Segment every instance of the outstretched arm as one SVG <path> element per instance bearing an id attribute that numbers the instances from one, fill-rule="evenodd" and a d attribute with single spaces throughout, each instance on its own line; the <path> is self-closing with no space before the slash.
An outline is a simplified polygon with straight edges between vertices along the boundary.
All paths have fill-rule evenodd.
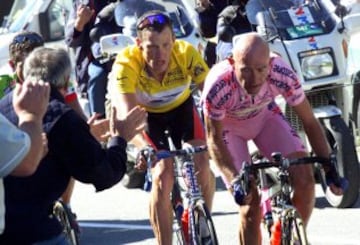
<path id="1" fill-rule="evenodd" d="M 329 145 L 324 131 L 319 122 L 315 117 L 312 111 L 311 105 L 310 105 L 308 100 L 306 98 L 303 102 L 298 105 L 294 107 L 295 112 L 297 113 L 303 124 L 305 132 L 309 140 L 311 146 L 313 150 L 317 156 L 326 157 L 330 157 L 331 149 Z M 327 168 L 325 167 L 324 169 L 326 173 L 327 179 L 329 182 L 329 186 L 332 192 L 337 195 L 341 195 L 343 192 L 342 188 L 346 188 L 344 179 L 340 179 L 340 183 L 335 183 L 333 177 L 332 172 L 337 170 Z M 344 186 L 338 186 L 343 184 L 341 183 L 344 181 Z"/>
<path id="2" fill-rule="evenodd" d="M 146 123 L 146 119 L 147 115 L 145 109 L 139 106 L 135 106 L 128 112 L 125 118 L 121 120 L 117 119 L 117 111 L 116 107 L 112 107 L 111 117 L 109 126 L 110 130 L 110 134 L 112 137 L 121 136 L 124 140 L 128 142 L 143 131 Z"/>
<path id="3" fill-rule="evenodd" d="M 127 93 L 123 94 L 118 94 L 117 96 L 113 96 L 111 102 L 113 107 L 115 107 L 117 112 L 117 118 L 120 120 L 125 120 L 123 119 L 127 117 L 127 115 L 131 110 L 137 106 L 137 101 L 135 95 L 135 94 L 130 93 Z M 133 139 L 130 139 L 134 145 L 140 149 L 148 145 L 149 144 L 143 136 L 142 133 L 138 133 Z"/>

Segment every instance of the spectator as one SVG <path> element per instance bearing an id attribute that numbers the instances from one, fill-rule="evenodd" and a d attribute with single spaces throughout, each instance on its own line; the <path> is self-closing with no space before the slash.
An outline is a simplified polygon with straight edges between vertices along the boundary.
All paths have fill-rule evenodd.
<path id="1" fill-rule="evenodd" d="M 44 41 L 40 34 L 30 31 L 23 31 L 18 34 L 14 36 L 9 46 L 9 64 L 15 73 L 11 74 L 6 74 L 0 75 L 0 85 L 4 87 L 0 92 L 0 98 L 11 91 L 14 87 L 16 83 L 22 83 L 24 79 L 22 74 L 23 68 L 23 64 L 24 60 L 29 54 L 32 50 L 36 48 L 44 45 Z M 71 83 L 65 96 L 65 100 L 67 104 L 71 107 L 85 120 L 87 119 L 83 112 L 77 99 L 77 95 Z"/>
<path id="2" fill-rule="evenodd" d="M 242 33 L 251 32 L 252 30 L 252 26 L 249 21 L 246 13 L 245 6 L 248 1 L 247 0 L 243 1 L 238 1 L 241 3 L 227 6 L 219 13 L 217 21 L 217 36 L 218 38 L 216 50 L 217 57 L 217 61 L 220 61 L 232 55 L 232 40 L 234 36 Z"/>
<path id="3" fill-rule="evenodd" d="M 64 191 L 71 176 L 84 183 L 92 183 L 98 191 L 109 188 L 121 180 L 126 170 L 127 157 L 126 152 L 127 141 L 143 129 L 146 115 L 144 110 L 137 107 L 132 110 L 123 121 L 116 120 L 116 110 L 114 110 L 110 121 L 110 130 L 111 136 L 106 149 L 92 136 L 88 125 L 78 114 L 65 104 L 64 98 L 69 82 L 71 67 L 70 58 L 65 50 L 39 47 L 26 58 L 24 66 L 24 78 L 33 81 L 49 81 L 51 88 L 50 101 L 43 122 L 43 129 L 48 138 L 48 152 L 42 160 L 38 169 L 31 177 L 19 178 L 12 176 L 5 178 L 6 224 L 5 231 L 0 237 L 0 244 L 31 244 L 37 242 L 47 242 L 47 244 L 67 244 L 60 223 L 51 213 L 53 203 L 59 198 Z M 0 101 L 0 111 L 15 125 L 19 119 L 15 114 L 11 102 L 13 94 L 10 93 Z"/>
<path id="4" fill-rule="evenodd" d="M 196 11 L 198 14 L 198 18 L 201 35 L 207 38 L 212 38 L 217 37 L 217 45 L 211 45 L 211 42 L 207 45 L 205 55 L 209 66 L 212 66 L 214 63 L 227 57 L 232 48 L 231 44 L 231 40 L 234 35 L 253 30 L 246 16 L 245 6 L 249 0 L 196 0 Z M 214 50 L 210 49 L 214 48 Z"/>
<path id="5" fill-rule="evenodd" d="M 199 25 L 200 29 L 200 33 L 203 37 L 208 38 L 212 38 L 216 36 L 217 17 L 224 8 L 229 5 L 234 1 L 228 0 L 225 1 L 221 0 L 196 0 L 196 7 L 195 9 L 198 14 Z"/>
<path id="6" fill-rule="evenodd" d="M 5 85 L 1 98 L 6 94 L 10 92 L 16 83 L 22 83 L 24 79 L 23 76 L 23 64 L 25 59 L 31 52 L 31 51 L 37 47 L 44 46 L 44 41 L 41 35 L 35 32 L 28 31 L 24 31 L 14 36 L 14 37 L 9 46 L 9 64 L 12 68 L 14 72 L 13 74 L 5 74 L 0 76 L 0 84 Z M 87 119 L 83 112 L 81 108 L 78 100 L 77 95 L 73 86 L 68 86 L 68 89 L 65 95 L 65 102 L 81 116 L 84 120 L 88 120 Z M 61 197 L 63 201 L 69 208 L 71 211 L 70 203 L 73 190 L 75 183 L 74 179 L 70 179 L 68 186 L 66 190 Z"/>
<path id="7" fill-rule="evenodd" d="M 35 48 L 44 45 L 44 41 L 42 37 L 36 32 L 32 32 L 24 31 L 14 36 L 9 46 L 9 60 L 8 62 L 14 73 L 12 74 L 2 74 L 0 77 L 0 84 L 1 88 L 0 93 L 0 98 L 1 98 L 8 93 L 15 87 L 16 83 L 22 83 L 23 81 L 22 71 L 24 58 Z"/>
<path id="8" fill-rule="evenodd" d="M 33 174 L 36 170 L 41 159 L 47 153 L 47 146 L 46 139 L 42 134 L 42 120 L 47 108 L 50 91 L 50 87 L 48 83 L 41 82 L 37 83 L 27 81 L 22 84 L 17 84 L 15 88 L 13 99 L 13 106 L 18 119 L 18 127 L 12 124 L 0 113 L 0 136 L 2 147 L 0 157 L 0 234 L 3 232 L 5 223 L 5 204 L 4 195 L 3 178 L 10 174 L 16 176 L 27 176 Z"/>
<path id="9" fill-rule="evenodd" d="M 121 30 L 116 24 L 111 12 L 116 4 L 111 1 L 89 0 L 87 4 L 83 4 L 83 1 L 75 1 L 65 29 L 65 40 L 68 46 L 76 49 L 75 58 L 76 65 L 75 70 L 78 85 L 81 93 L 89 99 L 90 113 L 98 118 L 103 118 L 105 114 L 105 99 L 107 83 L 107 76 L 111 68 L 112 60 L 102 63 L 101 58 L 100 48 L 98 40 L 102 33 L 117 32 Z M 96 30 L 92 29 L 97 26 Z"/>

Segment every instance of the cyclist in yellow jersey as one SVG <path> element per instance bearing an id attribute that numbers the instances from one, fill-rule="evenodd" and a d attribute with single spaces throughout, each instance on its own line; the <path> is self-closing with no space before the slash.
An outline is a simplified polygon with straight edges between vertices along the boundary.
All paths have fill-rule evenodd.
<path id="1" fill-rule="evenodd" d="M 134 141 L 139 148 L 149 145 L 158 150 L 168 149 L 167 141 L 164 134 L 165 129 L 169 129 L 176 147 L 181 149 L 181 144 L 185 142 L 195 145 L 205 144 L 204 128 L 194 105 L 190 87 L 192 82 L 201 87 L 209 69 L 198 51 L 187 42 L 175 39 L 170 18 L 165 13 L 158 11 L 150 11 L 141 16 L 137 22 L 137 33 L 136 44 L 126 48 L 117 56 L 109 78 L 108 91 L 112 105 L 116 107 L 119 116 L 123 116 L 136 105 L 144 106 L 148 112 L 147 126 L 146 133 L 137 136 Z M 162 160 L 152 167 L 152 185 L 150 203 L 150 219 L 158 244 L 171 244 L 172 234 L 172 212 L 170 196 L 174 181 L 173 172 L 173 166 L 169 160 Z M 215 180 L 209 166 L 209 158 L 207 153 L 202 153 L 195 157 L 195 165 L 199 183 L 207 205 L 211 209 L 215 186 Z M 140 160 L 137 167 L 141 168 L 144 166 Z"/>
<path id="2" fill-rule="evenodd" d="M 137 46 L 132 46 L 124 50 L 118 57 L 114 66 L 116 74 L 114 75 L 127 74 L 116 81 L 116 92 L 125 93 L 136 93 L 137 102 L 145 107 L 148 111 L 157 113 L 166 112 L 177 107 L 190 97 L 191 93 L 189 88 L 192 81 L 200 86 L 205 79 L 208 69 L 201 57 L 191 44 L 181 40 L 175 40 L 173 46 L 171 53 L 169 65 L 166 69 L 161 81 L 148 72 L 141 49 Z"/>

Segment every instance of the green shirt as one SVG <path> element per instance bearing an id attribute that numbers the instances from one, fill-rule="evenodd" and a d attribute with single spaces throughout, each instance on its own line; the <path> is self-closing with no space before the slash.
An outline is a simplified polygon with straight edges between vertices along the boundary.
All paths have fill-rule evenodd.
<path id="1" fill-rule="evenodd" d="M 5 75 L 0 75 L 0 99 L 2 98 L 14 88 L 16 83 L 17 77 L 16 79 L 16 74 L 11 75 L 7 74 L 3 74 Z"/>

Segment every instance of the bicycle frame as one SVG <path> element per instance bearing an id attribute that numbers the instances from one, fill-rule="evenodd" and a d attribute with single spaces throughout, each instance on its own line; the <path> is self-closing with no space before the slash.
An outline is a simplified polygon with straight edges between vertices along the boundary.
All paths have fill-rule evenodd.
<path id="1" fill-rule="evenodd" d="M 157 160 L 165 159 L 174 157 L 174 171 L 175 183 L 171 198 L 174 211 L 174 215 L 176 219 L 174 231 L 177 233 L 180 244 L 191 244 L 198 245 L 203 244 L 200 228 L 198 221 L 200 216 L 204 218 L 207 226 L 206 228 L 210 234 L 209 239 L 211 239 L 209 244 L 217 245 L 218 244 L 214 226 L 208 209 L 205 204 L 195 173 L 195 166 L 193 158 L 193 155 L 207 150 L 207 146 L 188 147 L 178 150 L 175 147 L 170 136 L 167 133 L 170 151 L 161 151 L 153 153 L 156 157 Z M 187 201 L 188 217 L 184 217 L 183 214 L 187 214 L 182 210 L 178 211 L 179 202 L 183 203 L 183 196 Z M 148 173 L 152 165 L 152 159 L 149 155 L 147 158 L 148 166 Z M 188 227 L 183 227 L 182 218 L 188 218 Z M 178 182 L 182 179 L 185 181 L 184 189 L 180 188 L 181 184 Z M 151 176 L 147 175 L 145 176 L 150 180 Z"/>
<path id="2" fill-rule="evenodd" d="M 54 203 L 52 215 L 54 215 L 58 219 L 61 224 L 63 229 L 63 233 L 64 233 L 70 245 L 78 245 L 80 242 L 80 234 L 78 228 L 79 227 L 74 227 L 74 219 L 73 215 L 68 207 L 60 200 L 59 200 Z"/>
<path id="3" fill-rule="evenodd" d="M 190 220 L 189 226 L 190 236 L 193 244 L 197 244 L 196 237 L 191 234 L 196 234 L 195 225 L 195 221 L 194 212 L 191 210 L 194 210 L 196 204 L 199 200 L 203 200 L 203 197 L 198 184 L 197 179 L 195 176 L 195 167 L 193 159 L 193 155 L 191 157 L 183 162 L 181 167 L 183 171 L 182 172 L 182 176 L 185 180 L 186 185 L 187 187 L 186 191 L 185 196 L 188 201 L 188 209 L 190 210 L 189 215 L 189 222 Z"/>
<path id="4" fill-rule="evenodd" d="M 262 197 L 261 201 L 261 205 L 263 213 L 263 221 L 269 234 L 269 238 L 272 239 L 273 217 L 281 222 L 281 236 L 276 244 L 287 245 L 294 241 L 294 239 L 299 243 L 296 244 L 308 244 L 305 228 L 297 209 L 293 205 L 291 201 L 291 195 L 293 190 L 290 184 L 288 168 L 292 165 L 314 163 L 327 164 L 336 168 L 336 159 L 332 154 L 331 158 L 309 157 L 292 160 L 286 159 L 279 153 L 274 153 L 272 156 L 272 160 L 253 159 L 253 163 L 244 163 L 244 167 L 242 171 L 242 185 L 245 191 L 248 192 L 249 186 L 249 174 L 255 174 L 259 179 L 258 185 Z M 272 174 L 269 178 L 269 168 L 276 167 L 278 171 L 276 175 Z M 294 238 L 294 231 L 297 237 Z M 271 179 L 273 183 L 268 183 Z"/>
<path id="5" fill-rule="evenodd" d="M 271 187 L 266 191 L 270 191 L 269 199 L 265 201 L 270 202 L 270 207 L 271 217 L 275 220 L 280 220 L 281 226 L 281 241 L 281 245 L 291 244 L 289 239 L 293 239 L 291 233 L 294 232 L 290 229 L 296 229 L 296 234 L 298 234 L 299 244 L 305 245 L 308 244 L 307 236 L 303 222 L 300 217 L 296 208 L 292 205 L 291 198 L 291 194 L 293 190 L 290 184 L 289 179 L 289 174 L 287 169 L 280 169 L 278 173 L 279 183 L 276 183 L 275 186 Z M 274 221 L 266 223 L 267 219 L 269 219 L 269 212 L 263 218 L 268 231 L 269 236 L 270 240 L 273 232 L 272 228 L 274 223 Z M 296 223 L 295 227 L 290 227 L 290 223 L 293 219 Z M 267 204 L 264 202 L 260 204 L 264 207 Z M 262 186 L 262 195 L 264 189 Z"/>

